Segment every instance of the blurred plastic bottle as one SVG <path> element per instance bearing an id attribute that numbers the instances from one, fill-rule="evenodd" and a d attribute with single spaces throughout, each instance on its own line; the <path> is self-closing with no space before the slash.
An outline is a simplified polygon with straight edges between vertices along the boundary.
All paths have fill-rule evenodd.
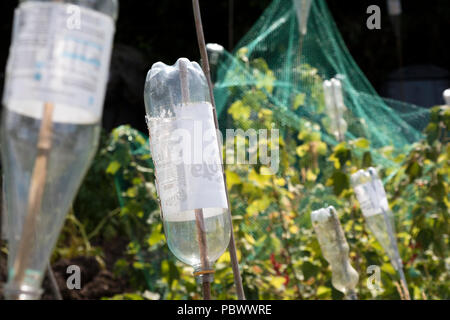
<path id="1" fill-rule="evenodd" d="M 345 137 L 348 127 L 347 123 L 344 118 L 344 115 L 347 109 L 344 103 L 344 101 L 341 80 L 334 78 L 333 79 L 324 81 L 323 84 L 324 95 L 326 110 L 328 116 L 330 120 L 329 128 L 330 132 L 334 135 L 337 141 L 344 141 Z"/>
<path id="2" fill-rule="evenodd" d="M 399 255 L 395 233 L 394 217 L 389 207 L 385 191 L 382 182 L 378 176 L 376 169 L 370 168 L 367 170 L 360 170 L 351 176 L 351 182 L 353 187 L 367 225 L 370 230 L 387 253 L 394 267 L 398 272 L 402 267 L 402 261 Z"/>
<path id="3" fill-rule="evenodd" d="M 207 51 L 208 55 L 208 59 L 210 64 L 211 79 L 214 84 L 217 80 L 217 76 L 219 72 L 219 66 L 222 58 L 225 52 L 225 51 L 224 47 L 219 44 L 213 43 L 208 43 L 206 46 Z"/>
<path id="4" fill-rule="evenodd" d="M 8 215 L 9 251 L 9 279 L 5 291 L 9 299 L 38 299 L 41 293 L 40 286 L 48 260 L 73 199 L 97 149 L 115 27 L 118 10 L 118 0 L 87 0 L 45 1 L 29 0 L 21 1 L 15 12 L 12 41 L 6 71 L 1 134 L 2 138 L 2 163 L 5 171 L 4 188 Z M 26 265 L 25 278 L 18 283 L 14 276 L 14 264 L 22 234 L 24 221 L 27 214 L 27 203 L 33 170 L 38 152 L 38 140 L 44 109 L 47 104 L 53 104 L 51 146 L 49 154 L 46 181 L 38 218 L 34 227 L 34 241 Z"/>
<path id="5" fill-rule="evenodd" d="M 225 251 L 230 240 L 230 222 L 220 153 L 207 83 L 203 71 L 197 63 L 181 58 L 172 67 L 159 62 L 154 64 L 148 74 L 144 94 L 150 138 L 150 146 L 156 174 L 156 182 L 160 203 L 166 238 L 171 251 L 181 261 L 194 267 L 196 276 L 204 282 L 209 282 L 213 279 L 210 272 L 213 264 Z"/>
<path id="6" fill-rule="evenodd" d="M 446 89 L 443 93 L 443 97 L 446 105 L 450 107 L 450 89 Z"/>
<path id="7" fill-rule="evenodd" d="M 317 210 L 312 212 L 311 219 L 313 226 L 318 238 L 322 253 L 326 260 L 330 263 L 332 271 L 332 283 L 335 288 L 345 294 L 351 299 L 356 299 L 356 295 L 354 290 L 357 285 L 359 278 L 359 276 L 355 269 L 351 266 L 349 256 L 349 247 L 334 207 L 330 206 L 330 207 Z"/>

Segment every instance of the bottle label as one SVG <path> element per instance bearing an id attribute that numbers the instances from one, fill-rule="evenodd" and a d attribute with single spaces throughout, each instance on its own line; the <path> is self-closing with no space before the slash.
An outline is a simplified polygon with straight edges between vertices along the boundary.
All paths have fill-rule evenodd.
<path id="1" fill-rule="evenodd" d="M 3 98 L 3 104 L 9 109 L 27 116 L 38 118 L 42 118 L 42 111 L 44 103 L 55 103 L 55 109 L 53 120 L 57 122 L 82 123 L 94 123 L 100 120 L 102 113 L 115 27 L 113 19 L 106 15 L 84 7 L 69 4 L 50 2 L 33 2 L 22 3 L 15 11 L 14 27 L 9 57 L 6 70 L 6 80 Z"/>
<path id="2" fill-rule="evenodd" d="M 228 208 L 222 166 L 222 162 L 214 122 L 212 104 L 205 102 L 191 103 L 180 106 L 175 106 L 172 116 L 164 118 L 148 118 L 148 122 L 150 134 L 150 146 L 156 172 L 156 184 L 164 219 L 172 221 L 185 221 L 194 219 L 193 209 L 204 209 L 204 218 L 219 214 L 218 210 L 209 210 L 213 208 Z"/>
<path id="3" fill-rule="evenodd" d="M 389 208 L 386 195 L 384 188 L 380 179 L 375 179 L 375 180 L 359 185 L 354 188 L 355 193 L 360 205 L 363 216 L 367 217 L 379 214 L 382 214 L 383 211 L 388 212 Z"/>

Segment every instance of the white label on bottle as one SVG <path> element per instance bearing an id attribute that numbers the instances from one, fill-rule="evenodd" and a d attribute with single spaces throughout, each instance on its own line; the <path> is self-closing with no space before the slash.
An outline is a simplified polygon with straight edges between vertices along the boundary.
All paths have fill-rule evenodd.
<path id="1" fill-rule="evenodd" d="M 41 118 L 43 106 L 46 102 L 55 103 L 55 109 L 53 120 L 57 122 L 82 123 L 94 123 L 101 119 L 110 61 L 114 31 L 114 22 L 111 17 L 93 10 L 69 4 L 51 2 L 27 2 L 22 4 L 16 9 L 13 36 L 6 72 L 6 79 L 3 103 L 7 108 L 30 117 Z"/>
<path id="2" fill-rule="evenodd" d="M 222 162 L 217 140 L 217 133 L 215 129 L 212 106 L 206 102 L 199 102 L 174 107 L 173 117 L 167 118 L 148 118 L 150 134 L 150 146 L 153 160 L 155 165 L 157 181 L 157 189 L 161 204 L 164 219 L 172 221 L 185 221 L 194 219 L 193 209 L 203 209 L 205 218 L 222 213 L 211 208 L 228 208 L 222 168 Z"/>
<path id="3" fill-rule="evenodd" d="M 361 210 L 364 216 L 367 217 L 372 216 L 378 214 L 382 214 L 383 211 L 387 212 L 389 208 L 384 188 L 380 179 L 374 179 L 376 180 L 359 185 L 354 188 L 356 196 L 360 204 Z"/>

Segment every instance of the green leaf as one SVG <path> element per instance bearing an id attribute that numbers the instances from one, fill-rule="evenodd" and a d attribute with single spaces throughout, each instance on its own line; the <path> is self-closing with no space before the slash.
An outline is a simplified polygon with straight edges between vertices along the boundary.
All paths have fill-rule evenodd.
<path id="1" fill-rule="evenodd" d="M 269 283 L 276 289 L 278 290 L 282 288 L 283 287 L 286 280 L 284 277 L 276 276 L 274 278 L 273 276 Z"/>
<path id="2" fill-rule="evenodd" d="M 317 290 L 317 297 L 320 298 L 324 298 L 330 296 L 331 292 L 331 288 L 324 286 L 319 286 Z"/>
<path id="3" fill-rule="evenodd" d="M 370 144 L 370 143 L 367 139 L 363 138 L 359 138 L 353 141 L 352 140 L 352 144 L 357 147 L 360 148 L 364 149 L 369 148 Z"/>
<path id="4" fill-rule="evenodd" d="M 327 183 L 327 185 L 332 185 L 333 189 L 335 195 L 339 196 L 342 192 L 350 187 L 349 179 L 347 175 L 340 171 L 336 170 L 335 170 L 332 176 Z"/>
<path id="5" fill-rule="evenodd" d="M 226 171 L 227 187 L 229 191 L 234 185 L 237 185 L 241 183 L 241 180 L 238 174 L 234 172 L 228 170 Z"/>
<path id="6" fill-rule="evenodd" d="M 422 175 L 422 169 L 420 165 L 415 161 L 411 163 L 407 166 L 406 173 L 408 174 L 411 181 Z"/>
<path id="7" fill-rule="evenodd" d="M 372 158 L 370 151 L 366 151 L 363 155 L 362 167 L 364 168 L 368 168 L 372 166 L 373 165 Z"/>
<path id="8" fill-rule="evenodd" d="M 306 96 L 304 93 L 298 93 L 294 99 L 294 101 L 293 110 L 297 110 L 300 106 L 304 105 Z"/>
<path id="9" fill-rule="evenodd" d="M 151 247 L 152 246 L 164 240 L 165 238 L 164 234 L 162 232 L 161 234 L 160 228 L 155 228 L 155 230 L 153 231 L 148 239 L 148 243 Z"/>
<path id="10" fill-rule="evenodd" d="M 109 165 L 106 170 L 106 173 L 113 175 L 121 168 L 121 164 L 120 163 L 116 161 L 112 161 Z"/>
<path id="11" fill-rule="evenodd" d="M 237 101 L 231 105 L 228 111 L 231 116 L 232 116 L 234 120 L 238 120 L 247 121 L 250 116 L 251 112 L 251 108 L 243 103 L 241 100 Z"/>
<path id="12" fill-rule="evenodd" d="M 311 279 L 309 278 L 313 277 L 316 277 L 320 270 L 321 269 L 317 266 L 308 261 L 304 261 L 301 267 L 301 269 L 305 280 Z"/>

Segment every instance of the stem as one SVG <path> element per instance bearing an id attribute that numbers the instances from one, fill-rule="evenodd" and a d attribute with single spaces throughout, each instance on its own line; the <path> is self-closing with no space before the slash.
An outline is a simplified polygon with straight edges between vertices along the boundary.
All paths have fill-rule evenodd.
<path id="1" fill-rule="evenodd" d="M 403 267 L 400 267 L 398 271 L 400 277 L 400 281 L 401 287 L 404 293 L 406 300 L 411 300 L 410 294 L 408 288 L 406 279 L 404 274 Z"/>
<path id="2" fill-rule="evenodd" d="M 87 235 L 85 233 L 87 240 L 91 240 L 93 238 L 98 235 L 98 234 L 108 221 L 110 219 L 121 212 L 121 208 L 119 207 L 109 212 L 107 216 L 103 218 L 100 222 L 95 228 L 92 232 Z"/>
<path id="3" fill-rule="evenodd" d="M 291 269 L 295 279 L 295 285 L 298 292 L 298 296 L 299 300 L 303 300 L 303 297 L 301 291 L 299 278 L 296 270 L 293 264 L 292 259 L 293 261 L 292 256 L 290 244 L 289 245 L 288 239 L 285 240 L 288 240 L 284 243 L 286 251 L 286 252 L 288 255 L 288 264 Z M 282 227 L 283 231 L 287 236 L 287 232 L 288 232 L 282 222 Z"/>
<path id="4" fill-rule="evenodd" d="M 303 300 L 303 297 L 301 292 L 300 281 L 296 270 L 293 264 L 292 260 L 291 246 L 290 248 L 289 240 L 287 237 L 289 233 L 289 232 L 284 223 L 287 219 L 284 219 L 284 211 L 279 207 L 280 210 L 281 224 L 282 229 L 285 236 L 281 238 L 287 241 L 283 241 L 283 244 L 285 248 L 286 252 L 288 256 L 288 264 L 291 269 L 295 279 L 295 284 L 298 294 L 298 296 L 299 300 Z M 274 183 L 272 179 L 272 187 L 274 191 L 274 195 L 276 199 L 278 204 L 279 204 L 281 200 L 279 194 L 276 190 Z"/>
<path id="5" fill-rule="evenodd" d="M 88 253 L 92 251 L 92 247 L 90 243 L 89 238 L 86 232 L 84 225 L 78 220 L 73 211 L 73 209 L 71 209 L 67 217 L 67 220 L 72 222 L 78 229 L 83 240 L 85 246 Z"/>
<path id="6" fill-rule="evenodd" d="M 208 84 L 213 113 L 216 129 L 218 129 L 218 122 L 212 83 L 211 79 L 209 63 L 205 42 L 200 10 L 199 0 L 193 0 L 193 7 L 196 30 L 199 48 L 202 61 L 202 67 Z M 236 252 L 236 247 L 230 207 L 230 202 L 227 189 L 225 169 L 222 163 L 223 176 L 228 205 L 228 211 L 229 215 L 231 232 L 230 241 L 228 248 L 229 251 L 237 294 L 239 300 L 245 300 L 245 296 L 243 288 L 241 274 L 240 276 L 239 264 Z M 221 145 L 218 138 L 219 150 L 221 150 Z"/>
<path id="7" fill-rule="evenodd" d="M 388 234 L 390 241 L 392 249 L 394 252 L 395 257 L 394 266 L 396 268 L 399 275 L 400 276 L 401 288 L 403 292 L 406 299 L 407 300 L 411 300 L 406 280 L 404 273 L 402 264 L 398 249 L 397 243 L 394 235 L 393 228 L 390 222 L 390 219 L 386 212 L 383 208 L 381 208 L 384 219 L 386 223 Z"/>

